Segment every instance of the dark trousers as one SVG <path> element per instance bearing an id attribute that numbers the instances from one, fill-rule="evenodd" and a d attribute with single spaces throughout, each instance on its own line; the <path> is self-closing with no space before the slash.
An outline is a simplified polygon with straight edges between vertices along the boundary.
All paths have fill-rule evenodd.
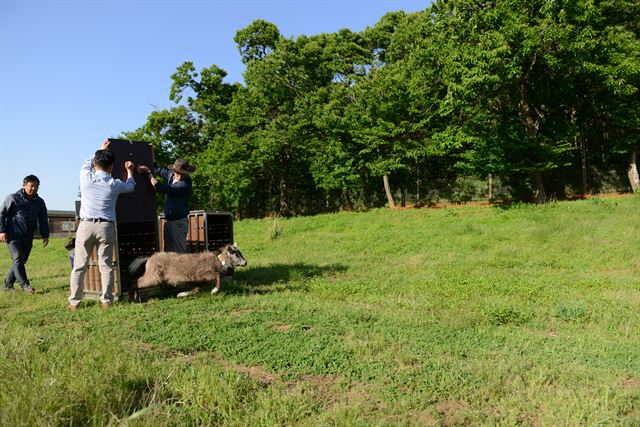
<path id="1" fill-rule="evenodd" d="M 189 225 L 189 219 L 185 217 L 180 219 L 172 220 L 168 220 L 165 222 L 164 233 L 164 252 L 170 252 L 187 253 L 187 241 L 186 243 Z"/>
<path id="2" fill-rule="evenodd" d="M 9 270 L 5 278 L 5 284 L 12 285 L 17 281 L 21 287 L 29 285 L 25 265 L 29 257 L 32 247 L 33 239 L 29 238 L 14 240 L 7 242 L 7 244 L 12 261 L 12 265 Z"/>

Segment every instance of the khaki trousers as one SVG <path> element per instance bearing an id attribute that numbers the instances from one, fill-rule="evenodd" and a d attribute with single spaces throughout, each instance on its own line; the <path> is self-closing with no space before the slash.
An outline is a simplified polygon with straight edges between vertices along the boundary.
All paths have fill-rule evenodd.
<path id="1" fill-rule="evenodd" d="M 95 246 L 98 260 L 98 264 L 101 275 L 101 292 L 100 301 L 104 303 L 113 301 L 113 295 L 112 291 L 114 282 L 113 257 L 113 252 L 115 241 L 115 224 L 108 222 L 95 223 L 88 221 L 81 221 L 76 233 L 76 239 L 73 269 L 70 276 L 70 295 L 68 299 L 70 304 L 74 305 L 78 305 L 83 297 L 83 293 L 84 277 L 92 250 Z"/>

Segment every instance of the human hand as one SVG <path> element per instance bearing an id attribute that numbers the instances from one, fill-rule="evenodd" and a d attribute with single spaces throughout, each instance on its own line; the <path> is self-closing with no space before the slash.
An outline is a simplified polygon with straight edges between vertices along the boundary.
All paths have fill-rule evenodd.
<path id="1" fill-rule="evenodd" d="M 6 233 L 0 233 L 0 242 L 2 242 L 6 241 L 7 235 Z"/>
<path id="2" fill-rule="evenodd" d="M 150 169 L 146 166 L 142 165 L 137 167 L 136 169 L 138 173 L 143 174 L 148 174 L 151 172 Z"/>
<path id="3" fill-rule="evenodd" d="M 49 241 L 49 239 L 48 238 L 44 238 L 42 239 L 43 245 L 43 247 L 46 247 L 48 245 Z"/>
<path id="4" fill-rule="evenodd" d="M 124 165 L 125 169 L 127 169 L 129 171 L 133 172 L 133 171 L 136 166 L 133 162 L 129 161 L 126 161 Z"/>
<path id="5" fill-rule="evenodd" d="M 158 182 L 158 180 L 154 177 L 156 176 L 150 175 L 150 181 L 153 186 L 155 186 Z"/>
<path id="6" fill-rule="evenodd" d="M 105 139 L 105 141 L 103 141 L 100 147 L 100 149 L 108 149 L 111 142 L 109 139 Z"/>

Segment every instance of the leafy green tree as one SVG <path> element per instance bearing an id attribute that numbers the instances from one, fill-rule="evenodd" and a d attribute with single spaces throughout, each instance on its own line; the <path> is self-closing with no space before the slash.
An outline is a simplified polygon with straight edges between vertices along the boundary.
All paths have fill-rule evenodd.
<path id="1" fill-rule="evenodd" d="M 611 158 L 628 157 L 631 187 L 638 188 L 637 166 L 639 118 L 639 3 L 634 0 L 502 0 L 491 2 L 476 0 L 437 1 L 423 12 L 385 14 L 377 24 L 358 33 L 345 29 L 329 34 L 284 38 L 275 25 L 261 19 L 238 31 L 234 39 L 245 67 L 244 84 L 225 84 L 226 72 L 214 65 L 197 72 L 191 62 L 185 62 L 174 72 L 169 99 L 175 104 L 171 109 L 151 112 L 146 124 L 127 136 L 152 141 L 159 158 L 191 157 L 198 167 L 195 189 L 196 201 L 200 207 L 232 210 L 241 216 L 310 214 L 326 209 L 366 207 L 386 201 L 391 207 L 395 204 L 393 187 L 404 191 L 413 186 L 418 201 L 425 181 L 441 178 L 430 187 L 454 186 L 459 176 L 496 174 L 508 182 L 516 198 L 532 197 L 539 203 L 546 201 L 547 183 L 557 172 L 581 165 L 585 191 L 587 164 L 597 162 L 595 152 Z"/>
<path id="2" fill-rule="evenodd" d="M 202 151 L 212 137 L 224 133 L 224 125 L 228 120 L 228 107 L 234 96 L 241 86 L 237 83 L 231 84 L 222 82 L 228 73 L 214 65 L 203 69 L 197 74 L 192 62 L 184 62 L 171 77 L 173 81 L 170 93 L 170 100 L 177 104 L 183 101 L 186 94 L 186 106 L 189 113 L 190 121 L 196 124 L 199 132 L 197 138 L 193 139 L 191 145 L 184 144 L 183 150 L 187 152 L 198 153 Z"/>
<path id="3" fill-rule="evenodd" d="M 281 37 L 279 30 L 276 25 L 264 20 L 258 19 L 245 28 L 238 31 L 235 36 L 234 39 L 240 53 L 243 63 L 247 64 L 254 61 L 263 59 L 274 50 Z"/>
<path id="4" fill-rule="evenodd" d="M 342 200 L 342 205 L 353 211 L 356 203 L 361 203 L 365 206 L 369 206 L 371 201 L 369 191 L 370 170 L 359 154 L 363 147 L 354 136 L 354 132 L 359 128 L 353 112 L 358 100 L 357 83 L 365 77 L 373 59 L 373 55 L 363 35 L 343 28 L 335 34 L 327 35 L 324 50 L 325 65 L 328 73 L 325 85 L 320 85 L 312 92 L 307 95 L 308 108 L 306 112 L 312 125 L 310 139 L 310 168 L 314 181 L 318 188 L 330 193 L 336 192 Z"/>
<path id="5" fill-rule="evenodd" d="M 366 90 L 370 96 L 379 96 L 372 104 L 376 106 L 378 124 L 386 127 L 390 139 L 393 143 L 393 154 L 387 158 L 387 167 L 392 166 L 388 161 L 393 158 L 395 164 L 390 170 L 401 172 L 414 179 L 416 199 L 420 193 L 422 178 L 429 176 L 428 171 L 445 162 L 450 170 L 449 177 L 454 177 L 461 169 L 463 154 L 468 144 L 465 128 L 470 103 L 464 104 L 452 98 L 443 76 L 443 70 L 447 65 L 446 59 L 450 52 L 449 39 L 442 36 L 441 29 L 436 26 L 429 11 L 404 15 L 396 13 L 386 14 L 370 33 L 375 39 L 384 41 L 377 50 L 377 57 L 386 64 L 372 78 L 377 89 Z"/>
<path id="6" fill-rule="evenodd" d="M 588 19 L 571 24 L 578 25 L 586 21 L 591 33 L 590 39 L 575 41 L 587 52 L 575 66 L 576 81 L 589 83 L 581 85 L 576 98 L 589 101 L 578 104 L 586 111 L 576 108 L 578 119 L 585 130 L 585 138 L 590 145 L 599 140 L 605 145 L 599 150 L 613 155 L 622 154 L 628 157 L 628 175 L 629 183 L 633 191 L 637 191 L 640 187 L 637 165 L 637 157 L 640 146 L 638 135 L 640 131 L 640 57 L 640 3 L 632 0 L 610 0 L 590 4 Z"/>
<path id="7" fill-rule="evenodd" d="M 325 68 L 323 50 L 325 36 L 309 37 L 302 36 L 295 40 L 280 37 L 276 27 L 264 21 L 256 21 L 247 28 L 239 31 L 235 40 L 247 66 L 244 76 L 246 87 L 238 93 L 229 109 L 230 113 L 225 135 L 227 139 L 234 141 L 242 147 L 253 182 L 246 185 L 243 189 L 267 202 L 267 209 L 280 215 L 288 215 L 299 212 L 304 203 L 312 197 L 315 189 L 309 170 L 308 152 L 311 129 L 307 94 L 331 80 L 332 76 Z"/>
<path id="8" fill-rule="evenodd" d="M 487 4 L 472 0 L 458 0 L 446 2 L 437 2 L 432 9 L 435 26 L 440 28 L 438 46 L 449 46 L 441 52 L 443 59 L 442 75 L 452 109 L 464 120 L 448 133 L 470 139 L 473 148 L 468 159 L 475 160 L 477 170 L 481 170 L 483 163 L 491 166 L 494 171 L 515 177 L 531 176 L 537 202 L 545 202 L 544 173 L 568 165 L 572 159 L 568 155 L 580 133 L 580 127 L 575 119 L 576 89 L 580 76 L 576 71 L 584 61 L 596 54 L 588 42 L 595 34 L 589 24 L 593 18 L 593 7 L 589 1 L 563 1 L 539 0 L 535 1 L 505 0 Z"/>
<path id="9" fill-rule="evenodd" d="M 200 135 L 201 123 L 198 122 L 188 108 L 184 106 L 179 106 L 164 110 L 154 111 L 148 116 L 147 121 L 143 126 L 134 131 L 124 133 L 124 136 L 129 139 L 151 142 L 153 146 L 156 162 L 160 164 L 169 164 L 177 157 L 186 157 L 196 151 L 189 148 L 198 145 Z"/>

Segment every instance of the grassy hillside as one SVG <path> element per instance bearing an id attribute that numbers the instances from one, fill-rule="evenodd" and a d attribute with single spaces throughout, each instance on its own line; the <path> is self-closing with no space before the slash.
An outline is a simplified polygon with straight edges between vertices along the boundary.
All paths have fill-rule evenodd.
<path id="1" fill-rule="evenodd" d="M 555 203 L 544 206 L 470 207 L 334 214 L 302 218 L 241 221 L 235 224 L 235 239 L 249 263 L 219 295 L 202 294 L 186 299 L 165 298 L 142 303 L 119 303 L 106 312 L 92 301 L 76 312 L 65 311 L 70 266 L 60 238 L 43 250 L 37 243 L 27 268 L 38 293 L 33 296 L 18 292 L 0 294 L 0 425 L 277 425 L 639 425 L 640 417 L 640 197 L 630 197 Z M 9 265 L 8 250 L 0 248 L 0 266 L 5 272 Z"/>

